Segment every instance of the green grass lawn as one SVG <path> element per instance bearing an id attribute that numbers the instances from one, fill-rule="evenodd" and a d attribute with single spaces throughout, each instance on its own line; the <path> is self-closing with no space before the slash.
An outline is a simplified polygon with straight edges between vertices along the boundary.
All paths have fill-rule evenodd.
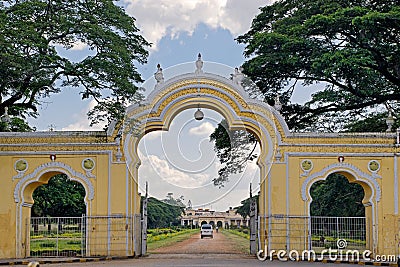
<path id="1" fill-rule="evenodd" d="M 148 252 L 153 252 L 153 254 L 156 249 L 163 247 L 171 246 L 176 243 L 181 242 L 189 238 L 193 235 L 199 233 L 199 229 L 190 229 L 186 230 L 183 230 L 177 233 L 172 234 L 162 234 L 157 236 L 153 238 L 152 237 L 148 238 L 147 248 Z"/>

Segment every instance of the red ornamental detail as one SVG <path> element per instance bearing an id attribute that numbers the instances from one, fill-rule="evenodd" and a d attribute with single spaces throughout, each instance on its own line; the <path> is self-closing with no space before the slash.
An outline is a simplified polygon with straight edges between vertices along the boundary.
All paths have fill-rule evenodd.
<path id="1" fill-rule="evenodd" d="M 343 156 L 339 156 L 338 159 L 338 160 L 340 163 L 344 161 L 344 157 Z"/>
<path id="2" fill-rule="evenodd" d="M 51 161 L 55 161 L 56 159 L 56 155 L 55 154 L 51 154 L 50 157 Z"/>

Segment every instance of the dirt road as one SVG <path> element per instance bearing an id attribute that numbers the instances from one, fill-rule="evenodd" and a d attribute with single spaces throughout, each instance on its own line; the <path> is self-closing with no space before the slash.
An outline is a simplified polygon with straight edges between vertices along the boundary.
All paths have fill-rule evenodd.
<path id="1" fill-rule="evenodd" d="M 199 233 L 192 236 L 190 238 L 183 241 L 175 244 L 172 246 L 159 248 L 153 251 L 149 251 L 149 253 L 166 254 L 244 254 L 235 243 L 220 232 L 218 233 L 214 233 L 214 238 L 205 237 L 201 239 L 199 230 Z"/>

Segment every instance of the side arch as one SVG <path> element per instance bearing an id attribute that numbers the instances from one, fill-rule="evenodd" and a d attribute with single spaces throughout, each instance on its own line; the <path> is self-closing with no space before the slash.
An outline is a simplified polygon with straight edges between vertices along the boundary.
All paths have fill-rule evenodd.
<path id="1" fill-rule="evenodd" d="M 321 180 L 325 180 L 330 174 L 336 173 L 340 174 L 344 176 L 352 183 L 359 183 L 363 187 L 365 192 L 365 196 L 363 202 L 364 205 L 371 205 L 375 202 L 379 202 L 381 198 L 381 189 L 375 177 L 364 172 L 355 166 L 351 164 L 347 163 L 337 163 L 329 165 L 320 171 L 312 174 L 303 182 L 301 189 L 301 194 L 303 201 L 311 203 L 312 199 L 309 192 L 312 185 L 316 182 Z"/>
<path id="2" fill-rule="evenodd" d="M 21 178 L 15 187 L 14 192 L 14 199 L 15 203 L 19 203 L 25 206 L 31 206 L 33 203 L 32 194 L 29 194 L 26 189 L 31 187 L 35 188 L 39 185 L 45 184 L 53 176 L 58 173 L 62 173 L 68 176 L 69 179 L 81 183 L 85 189 L 86 193 L 85 200 L 86 204 L 87 204 L 94 199 L 94 188 L 92 183 L 87 176 L 82 173 L 76 171 L 70 166 L 64 163 L 55 161 L 51 162 L 45 163 L 37 167 L 34 171 L 27 175 Z"/>
<path id="3" fill-rule="evenodd" d="M 301 189 L 301 196 L 304 203 L 304 211 L 306 215 L 310 216 L 310 207 L 312 200 L 310 193 L 311 186 L 317 181 L 324 180 L 331 174 L 335 173 L 340 174 L 346 177 L 350 183 L 356 183 L 361 185 L 364 190 L 364 195 L 363 204 L 365 208 L 366 226 L 366 248 L 373 252 L 375 254 L 377 250 L 378 242 L 378 231 L 377 226 L 378 218 L 378 210 L 377 205 L 381 198 L 381 188 L 379 184 L 376 180 L 377 176 L 373 176 L 362 171 L 352 164 L 342 162 L 329 165 L 320 171 L 312 174 L 303 182 Z"/>

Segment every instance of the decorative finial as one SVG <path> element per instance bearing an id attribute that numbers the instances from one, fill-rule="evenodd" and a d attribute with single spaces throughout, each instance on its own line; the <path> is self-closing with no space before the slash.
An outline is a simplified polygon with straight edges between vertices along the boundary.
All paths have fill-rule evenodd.
<path id="1" fill-rule="evenodd" d="M 156 86 L 154 87 L 156 87 L 163 83 L 164 81 L 164 79 L 162 69 L 160 64 L 157 64 L 157 70 L 155 74 L 154 72 L 154 76 L 157 82 Z"/>
<path id="2" fill-rule="evenodd" d="M 281 103 L 279 98 L 279 94 L 278 93 L 276 97 L 275 98 L 275 102 L 274 107 L 279 113 L 282 108 L 282 103 Z"/>
<path id="3" fill-rule="evenodd" d="M 9 124 L 11 120 L 11 119 L 8 113 L 8 107 L 4 107 L 4 113 L 1 117 L 1 122 L 5 123 L 4 124 L 4 129 L 5 131 L 9 131 L 10 130 L 9 125 Z"/>
<path id="4" fill-rule="evenodd" d="M 392 127 L 395 121 L 394 120 L 391 110 L 389 110 L 388 113 L 388 117 L 386 119 L 386 123 L 388 127 L 386 131 L 389 132 L 393 131 L 392 130 Z"/>
<path id="5" fill-rule="evenodd" d="M 200 52 L 198 55 L 198 58 L 196 62 L 195 61 L 196 68 L 195 73 L 198 74 L 203 73 L 202 66 L 203 68 L 203 63 Z"/>
<path id="6" fill-rule="evenodd" d="M 236 67 L 234 71 L 234 74 L 231 74 L 231 78 L 233 82 L 234 83 L 240 87 L 242 87 L 242 81 L 244 77 L 244 74 L 242 72 L 243 68 L 241 67 Z"/>

